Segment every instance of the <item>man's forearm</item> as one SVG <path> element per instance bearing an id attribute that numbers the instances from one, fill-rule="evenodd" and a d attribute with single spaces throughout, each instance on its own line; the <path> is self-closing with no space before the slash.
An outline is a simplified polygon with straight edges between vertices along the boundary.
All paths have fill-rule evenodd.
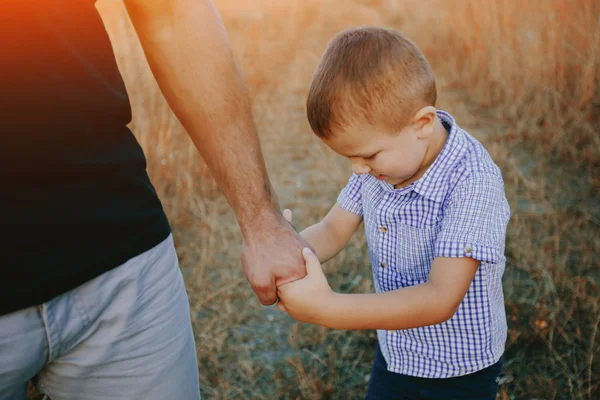
<path id="1" fill-rule="evenodd" d="M 455 310 L 449 310 L 448 303 L 439 295 L 439 291 L 432 285 L 425 283 L 420 285 L 413 286 L 383 293 L 361 294 L 334 294 L 333 300 L 328 304 L 323 305 L 324 309 L 323 316 L 321 323 L 329 328 L 349 330 L 370 329 L 400 330 L 441 323 L 450 318 Z"/>
<path id="2" fill-rule="evenodd" d="M 252 222 L 263 216 L 275 215 L 279 210 L 278 203 L 267 176 L 263 158 L 252 117 L 251 104 L 243 78 L 234 60 L 226 32 L 216 10 L 209 0 L 124 0 L 153 73 L 169 105 L 190 136 L 211 170 L 218 185 L 235 211 L 243 233 Z"/>

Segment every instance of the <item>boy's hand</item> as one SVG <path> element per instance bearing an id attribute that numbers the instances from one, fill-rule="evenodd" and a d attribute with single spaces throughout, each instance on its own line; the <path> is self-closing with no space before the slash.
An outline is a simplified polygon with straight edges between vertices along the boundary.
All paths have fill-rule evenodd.
<path id="1" fill-rule="evenodd" d="M 291 210 L 289 209 L 284 209 L 282 214 L 285 219 L 291 224 L 292 224 L 292 217 L 293 215 Z"/>
<path id="2" fill-rule="evenodd" d="M 316 255 L 308 248 L 304 248 L 302 253 L 306 263 L 307 276 L 302 279 L 282 285 L 278 287 L 278 295 L 280 300 L 277 307 L 287 312 L 298 321 L 318 324 L 322 325 L 331 306 L 335 294 L 330 287 L 322 270 L 321 265 Z"/>

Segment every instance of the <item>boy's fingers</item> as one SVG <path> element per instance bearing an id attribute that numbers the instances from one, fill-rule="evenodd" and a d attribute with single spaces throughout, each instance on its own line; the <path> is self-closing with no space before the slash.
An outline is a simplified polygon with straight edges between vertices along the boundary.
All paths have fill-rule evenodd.
<path id="1" fill-rule="evenodd" d="M 287 310 L 281 301 L 280 300 L 277 304 L 278 307 L 281 311 L 286 312 L 287 312 Z"/>
<path id="2" fill-rule="evenodd" d="M 283 217 L 290 223 L 292 223 L 292 211 L 288 209 L 284 209 L 282 215 L 283 213 Z"/>
<path id="3" fill-rule="evenodd" d="M 305 247 L 307 248 L 303 248 L 302 253 L 306 263 L 307 274 L 318 273 L 322 273 L 321 265 L 317 257 L 310 248 Z"/>

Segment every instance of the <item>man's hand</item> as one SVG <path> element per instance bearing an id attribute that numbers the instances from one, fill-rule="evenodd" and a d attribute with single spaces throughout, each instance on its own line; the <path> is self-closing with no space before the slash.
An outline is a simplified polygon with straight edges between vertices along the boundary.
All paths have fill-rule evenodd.
<path id="1" fill-rule="evenodd" d="M 254 229 L 246 234 L 241 258 L 244 274 L 263 305 L 273 305 L 277 300 L 276 287 L 302 278 L 306 275 L 305 263 L 301 251 L 307 244 L 284 218 L 280 215 L 274 215 L 259 222 Z"/>
<path id="2" fill-rule="evenodd" d="M 302 254 L 306 263 L 307 276 L 302 279 L 286 284 L 278 286 L 277 290 L 280 300 L 278 307 L 287 312 L 298 321 L 323 325 L 327 317 L 327 312 L 330 308 L 336 295 L 331 289 L 323 272 L 317 256 L 308 248 L 303 248 Z"/>

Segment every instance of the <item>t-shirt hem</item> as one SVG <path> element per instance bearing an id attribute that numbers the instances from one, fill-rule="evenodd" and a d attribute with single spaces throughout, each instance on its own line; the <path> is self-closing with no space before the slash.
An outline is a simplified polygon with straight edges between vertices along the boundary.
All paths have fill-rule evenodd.
<path id="1" fill-rule="evenodd" d="M 32 285 L 21 291 L 15 291 L 10 279 L 0 283 L 0 316 L 19 311 L 32 306 L 37 306 L 71 290 L 123 264 L 133 257 L 137 256 L 154 247 L 166 239 L 171 233 L 171 228 L 165 215 L 162 211 L 160 216 L 154 218 L 152 222 L 139 228 L 143 233 L 129 241 L 118 243 L 119 249 L 102 258 L 96 258 L 86 260 L 82 259 L 78 263 L 80 267 L 69 268 L 70 276 L 52 276 L 46 281 L 36 287 L 35 283 L 40 281 L 32 279 Z M 112 248 L 110 244 L 103 244 L 108 248 Z"/>

